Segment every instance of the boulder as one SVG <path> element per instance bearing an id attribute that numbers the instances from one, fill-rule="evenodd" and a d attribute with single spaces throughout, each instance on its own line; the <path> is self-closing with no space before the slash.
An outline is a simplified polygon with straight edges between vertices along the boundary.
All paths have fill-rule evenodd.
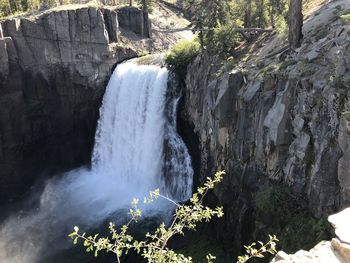
<path id="1" fill-rule="evenodd" d="M 350 207 L 349 207 L 338 213 L 333 215 L 329 216 L 328 220 L 332 225 L 335 230 L 335 233 L 339 239 L 341 241 L 345 243 L 350 244 L 350 229 L 349 225 L 350 221 Z"/>
<path id="2" fill-rule="evenodd" d="M 329 216 L 328 220 L 332 225 L 334 227 L 337 238 L 334 238 L 330 241 L 322 241 L 309 251 L 301 250 L 294 254 L 289 255 L 282 251 L 279 251 L 271 262 L 274 263 L 346 263 L 350 262 L 350 233 L 349 229 L 350 215 L 350 207 L 336 214 Z"/>

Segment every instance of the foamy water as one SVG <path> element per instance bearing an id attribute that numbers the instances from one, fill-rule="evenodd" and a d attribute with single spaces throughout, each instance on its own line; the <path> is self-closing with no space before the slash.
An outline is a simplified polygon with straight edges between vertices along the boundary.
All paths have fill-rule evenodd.
<path id="1" fill-rule="evenodd" d="M 39 262 L 44 255 L 49 254 L 56 250 L 65 249 L 71 245 L 67 239 L 67 235 L 75 224 L 87 228 L 96 226 L 119 211 L 128 208 L 132 199 L 136 197 L 141 199 L 154 189 L 159 188 L 162 193 L 178 201 L 189 199 L 191 192 L 193 171 L 191 165 L 191 160 L 186 147 L 176 130 L 176 110 L 178 98 L 171 98 L 171 104 L 166 103 L 168 71 L 164 68 L 152 65 L 137 65 L 130 62 L 118 66 L 109 81 L 100 111 L 100 115 L 95 140 L 91 169 L 80 169 L 74 170 L 59 178 L 49 180 L 40 198 L 40 203 L 38 207 L 25 213 L 18 212 L 7 219 L 2 225 L 0 231 L 0 262 L 7 263 L 32 263 Z M 163 214 L 172 208 L 170 204 L 165 201 L 158 201 L 149 206 L 141 207 L 146 215 Z M 165 139 L 169 145 L 170 158 L 166 165 L 164 158 L 164 147 Z M 172 107 L 170 116 L 166 116 L 165 111 L 168 106 Z M 113 220 L 118 222 L 125 215 Z M 166 179 L 163 172 L 167 173 Z"/>

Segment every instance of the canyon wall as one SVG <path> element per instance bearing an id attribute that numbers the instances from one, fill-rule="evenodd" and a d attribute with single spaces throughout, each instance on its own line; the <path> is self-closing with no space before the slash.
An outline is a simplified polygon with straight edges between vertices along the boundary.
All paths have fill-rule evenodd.
<path id="1" fill-rule="evenodd" d="M 325 6 L 306 21 L 304 27 L 304 41 L 302 47 L 295 51 L 286 52 L 285 43 L 276 35 L 263 35 L 254 45 L 253 49 L 237 61 L 230 71 L 223 70 L 221 59 L 205 52 L 189 64 L 181 106 L 179 128 L 192 154 L 197 183 L 219 170 L 226 170 L 228 175 L 212 197 L 213 202 L 224 206 L 225 218 L 214 226 L 217 238 L 223 241 L 226 251 L 239 254 L 243 244 L 249 244 L 251 239 L 270 218 L 260 218 L 256 211 L 255 193 L 276 182 L 288 186 L 294 196 L 317 218 L 333 213 L 350 204 L 350 146 L 350 104 L 348 99 L 350 83 L 350 25 L 338 17 L 335 10 L 348 8 L 343 0 Z M 135 8 L 99 8 L 88 6 L 72 7 L 47 11 L 33 16 L 8 19 L 0 22 L 0 205 L 20 197 L 39 177 L 64 171 L 80 165 L 89 163 L 100 103 L 108 80 L 116 64 L 139 55 L 164 49 L 157 45 L 148 15 Z M 164 45 L 168 38 L 158 38 Z"/>
<path id="2" fill-rule="evenodd" d="M 151 35 L 151 23 L 147 14 L 136 8 L 127 7 L 119 9 L 113 8 L 99 8 L 88 6 L 70 6 L 63 9 L 59 8 L 34 15 L 4 20 L 0 22 L 0 203 L 8 203 L 11 199 L 20 197 L 37 178 L 46 174 L 54 174 L 80 165 L 89 163 L 100 103 L 109 77 L 117 63 L 155 49 Z"/>
<path id="3" fill-rule="evenodd" d="M 311 17 L 305 22 L 304 29 L 305 38 L 302 47 L 296 51 L 286 52 L 283 43 L 278 36 L 262 36 L 255 44 L 255 50 L 248 54 L 235 64 L 230 72 L 223 73 L 222 62 L 219 58 L 205 53 L 200 55 L 189 65 L 186 80 L 185 102 L 181 114 L 181 118 L 192 124 L 200 142 L 199 150 L 201 154 L 200 176 L 202 180 L 220 170 L 225 170 L 227 174 L 223 183 L 215 193 L 216 202 L 225 207 L 225 219 L 215 226 L 218 240 L 224 240 L 227 250 L 238 254 L 244 244 L 249 244 L 249 238 L 258 234 L 260 228 L 273 222 L 271 218 L 263 220 L 257 216 L 254 198 L 258 190 L 275 183 L 287 185 L 291 190 L 291 194 L 300 201 L 299 205 L 305 207 L 317 218 L 327 215 L 350 205 L 349 143 L 350 139 L 349 91 L 350 85 L 350 25 L 339 19 L 334 10 L 335 3 L 324 7 L 319 13 L 325 16 L 320 22 L 317 15 Z M 323 31 L 322 36 L 316 34 Z"/>

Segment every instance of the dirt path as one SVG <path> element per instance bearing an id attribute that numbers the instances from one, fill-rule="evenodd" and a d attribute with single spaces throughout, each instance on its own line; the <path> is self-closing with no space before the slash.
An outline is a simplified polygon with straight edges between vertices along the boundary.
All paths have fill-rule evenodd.
<path id="1" fill-rule="evenodd" d="M 177 10 L 160 2 L 157 2 L 155 7 L 150 17 L 152 19 L 152 23 L 154 31 L 162 31 L 171 30 L 175 28 L 184 28 L 190 25 L 190 22 L 182 16 L 182 14 Z M 171 35 L 175 37 L 186 39 L 192 39 L 194 35 L 189 29 L 185 31 L 177 32 L 160 32 L 161 34 L 166 35 Z"/>

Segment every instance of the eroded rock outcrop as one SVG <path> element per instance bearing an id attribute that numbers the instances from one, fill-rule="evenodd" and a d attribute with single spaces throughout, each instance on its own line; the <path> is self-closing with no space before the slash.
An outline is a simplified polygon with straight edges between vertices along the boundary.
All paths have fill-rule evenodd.
<path id="1" fill-rule="evenodd" d="M 333 226 L 337 237 L 334 238 L 330 241 L 322 241 L 309 251 L 301 250 L 291 256 L 282 251 L 279 251 L 275 257 L 271 262 L 274 263 L 346 263 L 350 262 L 350 233 L 348 225 L 350 220 L 350 207 L 338 213 L 333 215 L 332 215 L 327 219 Z"/>
<path id="2" fill-rule="evenodd" d="M 345 10 L 349 8 L 346 1 L 336 1 L 323 7 L 318 12 L 325 15 L 320 23 L 318 15 L 311 16 L 305 23 L 304 30 L 305 39 L 301 48 L 288 54 L 277 36 L 265 36 L 255 44 L 259 47 L 243 62 L 237 63 L 234 70 L 218 77 L 221 61 L 204 53 L 189 66 L 186 81 L 185 105 L 182 114 L 182 118 L 193 124 L 200 141 L 201 163 L 201 177 L 204 178 L 218 170 L 226 170 L 228 174 L 223 184 L 216 192 L 217 201 L 225 207 L 225 219 L 217 227 L 217 234 L 220 239 L 225 241 L 229 251 L 236 254 L 263 225 L 257 221 L 254 200 L 254 194 L 270 182 L 283 182 L 301 202 L 299 206 L 305 206 L 317 218 L 330 214 L 350 204 L 349 189 L 348 127 L 349 118 L 346 113 L 349 109 L 348 93 L 350 85 L 349 77 L 350 71 L 350 25 L 340 20 L 336 10 Z M 322 36 L 317 35 L 319 31 L 323 32 Z"/>

